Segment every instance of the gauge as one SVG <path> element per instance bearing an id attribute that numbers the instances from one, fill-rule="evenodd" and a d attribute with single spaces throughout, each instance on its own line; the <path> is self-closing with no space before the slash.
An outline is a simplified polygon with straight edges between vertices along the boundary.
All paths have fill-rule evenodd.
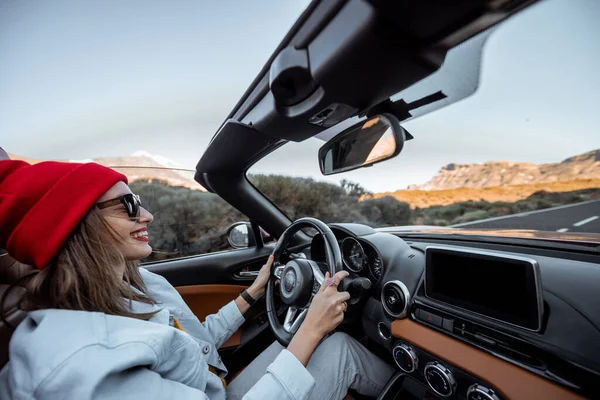
<path id="1" fill-rule="evenodd" d="M 352 271 L 357 273 L 362 270 L 367 260 L 367 258 L 364 252 L 363 248 L 358 240 L 349 237 L 345 239 L 342 243 L 342 255 L 343 261 L 347 268 Z"/>
<path id="2" fill-rule="evenodd" d="M 369 268 L 372 275 L 375 280 L 379 280 L 382 274 L 383 270 L 383 262 L 381 258 L 377 252 L 375 251 L 374 251 L 369 254 L 368 264 L 369 262 Z"/>

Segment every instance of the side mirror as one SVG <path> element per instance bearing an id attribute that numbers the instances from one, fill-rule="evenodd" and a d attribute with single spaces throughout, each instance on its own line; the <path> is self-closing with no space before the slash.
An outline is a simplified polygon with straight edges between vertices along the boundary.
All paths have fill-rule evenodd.
<path id="1" fill-rule="evenodd" d="M 227 238 L 230 245 L 234 248 L 238 249 L 242 248 L 246 248 L 256 246 L 256 239 L 250 223 L 248 222 L 239 222 L 230 226 L 227 231 Z"/>
<path id="2" fill-rule="evenodd" d="M 397 118 L 390 114 L 380 114 L 347 129 L 334 137 L 319 149 L 319 161 L 322 175 L 330 175 L 365 167 L 397 156 L 402 150 L 406 136 L 406 131 L 401 127 Z"/>

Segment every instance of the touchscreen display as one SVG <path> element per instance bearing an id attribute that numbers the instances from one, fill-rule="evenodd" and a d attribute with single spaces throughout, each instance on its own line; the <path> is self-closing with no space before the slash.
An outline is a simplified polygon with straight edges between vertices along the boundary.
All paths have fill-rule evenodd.
<path id="1" fill-rule="evenodd" d="M 538 289 L 535 278 L 535 265 L 529 261 L 506 258 L 498 256 L 459 252 L 451 250 L 428 248 L 427 252 L 426 279 L 426 295 L 431 298 L 445 302 L 471 311 L 516 325 L 535 330 L 539 329 L 539 316 Z"/>

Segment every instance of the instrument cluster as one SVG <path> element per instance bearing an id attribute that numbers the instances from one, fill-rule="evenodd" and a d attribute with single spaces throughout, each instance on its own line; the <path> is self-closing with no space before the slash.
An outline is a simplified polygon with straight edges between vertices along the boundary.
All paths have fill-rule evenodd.
<path id="1" fill-rule="evenodd" d="M 383 260 L 377 250 L 368 244 L 360 241 L 352 237 L 348 237 L 341 241 L 340 246 L 343 261 L 346 268 L 355 273 L 362 273 L 366 269 L 377 282 L 381 277 L 383 273 Z"/>

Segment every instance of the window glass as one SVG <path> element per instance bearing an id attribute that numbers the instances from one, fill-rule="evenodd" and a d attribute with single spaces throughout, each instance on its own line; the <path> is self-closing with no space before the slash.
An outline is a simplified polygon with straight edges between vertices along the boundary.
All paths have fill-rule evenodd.
<path id="1" fill-rule="evenodd" d="M 150 242 L 154 252 L 142 262 L 150 262 L 215 252 L 232 249 L 227 238 L 228 228 L 235 223 L 249 219 L 217 195 L 208 192 L 193 179 L 194 171 L 162 168 L 126 167 L 115 167 L 114 169 L 128 176 L 130 189 L 140 196 L 144 207 L 153 214 L 154 220 L 148 227 Z"/>

